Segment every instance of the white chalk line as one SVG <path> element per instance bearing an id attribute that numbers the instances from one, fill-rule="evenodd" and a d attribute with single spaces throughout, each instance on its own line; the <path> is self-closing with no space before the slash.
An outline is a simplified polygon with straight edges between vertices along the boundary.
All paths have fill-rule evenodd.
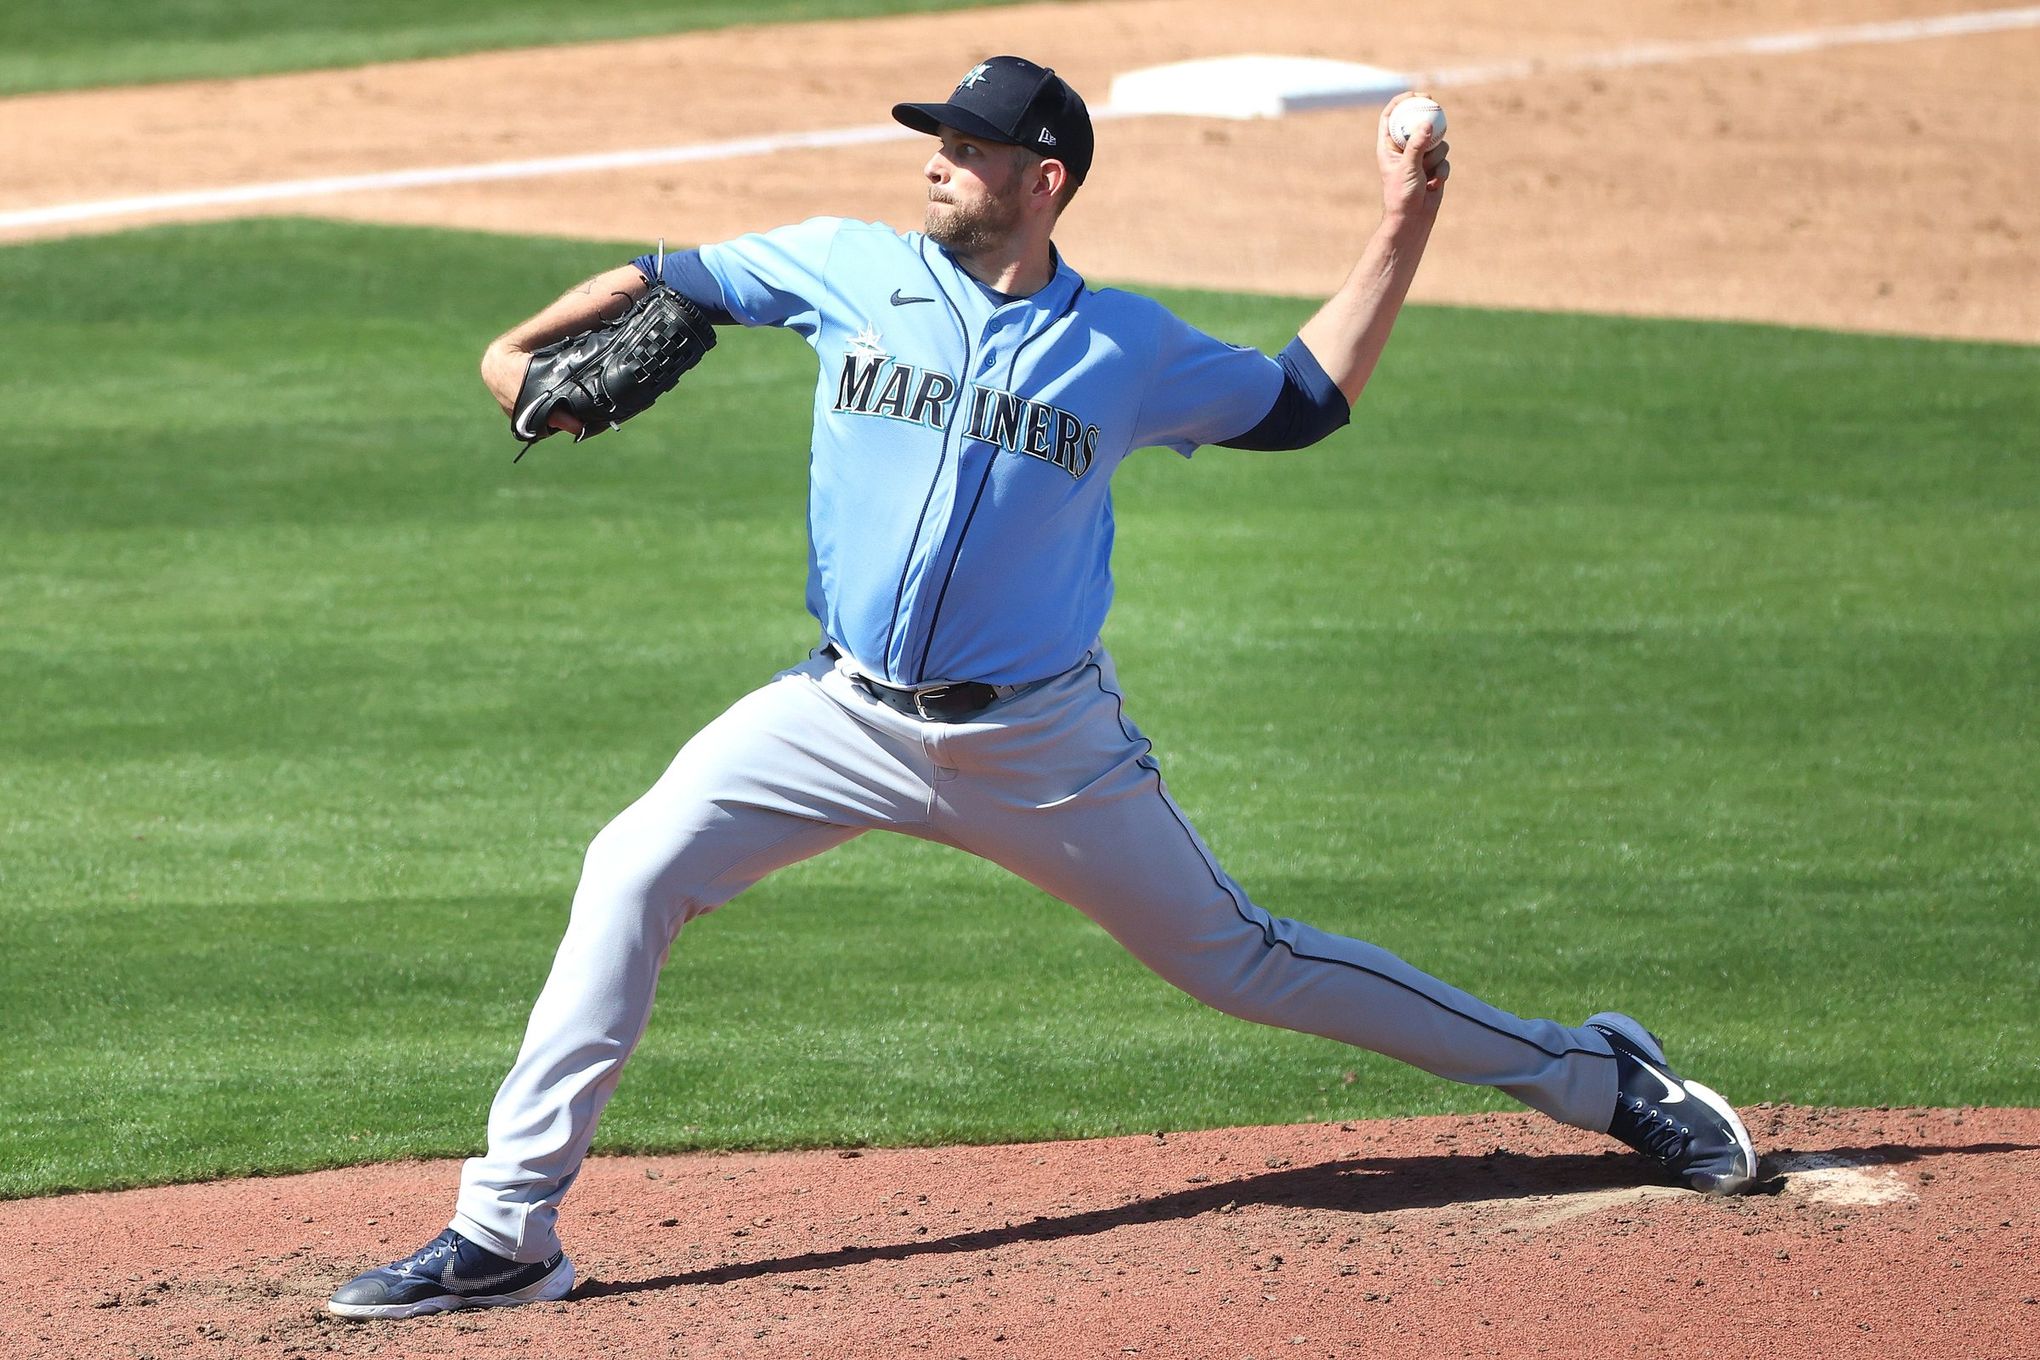
<path id="1" fill-rule="evenodd" d="M 1865 23 L 1763 35 L 1686 42 L 1641 44 L 1600 53 L 1542 59 L 1523 59 L 1442 69 L 1419 75 L 1426 87 L 1491 83 L 1557 73 L 1628 69 L 1732 56 L 1771 56 L 1794 55 L 1846 46 L 1889 44 L 1994 33 L 2040 26 L 2040 6 L 1971 12 L 1921 19 Z"/>
<path id="2" fill-rule="evenodd" d="M 902 126 L 887 124 L 769 135 L 723 142 L 292 180 L 93 201 L 0 213 L 0 229 L 61 224 L 102 217 L 142 215 L 202 207 L 242 205 L 288 199 L 540 177 L 760 156 L 786 150 L 860 145 L 920 135 Z"/>
<path id="3" fill-rule="evenodd" d="M 0 212 L 0 230 L 59 225 L 112 217 L 147 216 L 199 208 L 246 205 L 285 200 L 727 160 L 786 151 L 865 145 L 919 137 L 909 129 L 891 123 L 769 135 L 716 142 L 532 159 L 310 178 L 88 201 Z M 1719 57 L 1791 55 L 1853 45 L 1897 43 L 2040 27 L 2040 6 L 1680 43 L 1654 43 L 1573 56 L 1463 66 L 1411 74 L 1410 84 L 1434 88 L 1498 82 L 1545 75 L 1672 64 Z M 1130 116 L 1106 106 L 1093 111 L 1095 121 Z"/>

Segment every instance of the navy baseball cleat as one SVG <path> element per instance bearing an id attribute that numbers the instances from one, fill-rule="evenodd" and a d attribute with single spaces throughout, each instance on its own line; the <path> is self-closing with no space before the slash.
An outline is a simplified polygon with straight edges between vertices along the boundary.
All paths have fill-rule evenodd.
<path id="1" fill-rule="evenodd" d="M 522 1263 L 491 1253 L 449 1228 L 413 1255 L 360 1275 L 340 1288 L 327 1303 L 329 1313 L 354 1319 L 396 1319 L 472 1307 L 495 1307 L 559 1299 L 571 1289 L 575 1278 L 572 1263 L 559 1251 L 543 1262 Z"/>
<path id="2" fill-rule="evenodd" d="M 1607 1037 L 1617 1061 L 1618 1098 L 1608 1133 L 1659 1164 L 1690 1188 L 1713 1196 L 1746 1192 L 1754 1182 L 1758 1159 L 1747 1131 L 1731 1105 L 1709 1087 L 1682 1079 L 1670 1071 L 1657 1038 L 1628 1015 L 1604 1011 L 1589 1018 L 1586 1025 Z"/>

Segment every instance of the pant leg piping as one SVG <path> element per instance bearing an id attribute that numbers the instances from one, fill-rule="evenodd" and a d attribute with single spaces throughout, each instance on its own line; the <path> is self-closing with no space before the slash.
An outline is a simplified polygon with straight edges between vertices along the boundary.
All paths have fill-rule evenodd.
<path id="1" fill-rule="evenodd" d="M 1268 948 L 1279 946 L 1298 959 L 1350 968 L 1397 987 L 1480 1028 L 1521 1043 L 1556 1060 L 1579 1054 L 1612 1059 L 1612 1055 L 1602 1054 L 1588 1048 L 1571 1047 L 1555 1052 L 1520 1034 L 1516 1034 L 1468 1014 L 1413 985 L 1350 960 L 1310 954 L 1296 949 L 1293 945 L 1274 936 L 1270 926 L 1259 924 L 1249 915 L 1237 892 L 1228 884 L 1199 843 L 1196 835 L 1165 791 L 1158 765 L 1146 752 L 1136 762 L 1155 776 L 1157 795 L 1198 853 L 1217 887 L 1227 896 L 1242 921 L 1259 929 Z M 1113 698 L 1118 706 L 1116 716 L 1123 734 L 1131 741 L 1135 739 L 1124 720 L 1124 697 L 1104 683 L 1102 668 L 1092 662 L 1100 691 Z M 1152 743 L 1142 736 L 1147 752 L 1152 752 Z"/>

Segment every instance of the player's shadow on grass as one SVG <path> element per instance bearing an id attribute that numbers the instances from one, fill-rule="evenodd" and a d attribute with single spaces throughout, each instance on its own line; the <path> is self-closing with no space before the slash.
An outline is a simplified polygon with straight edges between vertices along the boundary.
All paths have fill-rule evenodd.
<path id="1" fill-rule="evenodd" d="M 1085 1237 L 1127 1226 L 1227 1213 L 1246 1205 L 1270 1205 L 1327 1210 L 1361 1215 L 1617 1189 L 1652 1183 L 1647 1166 L 1625 1150 L 1589 1155 L 1524 1155 L 1504 1150 L 1485 1155 L 1441 1155 L 1347 1159 L 1225 1180 L 1103 1208 L 898 1243 L 847 1246 L 634 1281 L 584 1281 L 570 1297 L 595 1297 L 737 1281 L 912 1258 L 988 1251 L 1015 1244 Z M 1932 1155 L 1993 1154 L 2037 1149 L 2023 1144 L 1994 1143 L 1957 1146 L 1878 1146 L 1766 1152 L 1758 1193 L 1779 1194 L 1787 1178 L 1769 1165 L 1775 1160 L 1791 1168 L 1813 1158 L 1828 1166 L 1897 1164 Z"/>

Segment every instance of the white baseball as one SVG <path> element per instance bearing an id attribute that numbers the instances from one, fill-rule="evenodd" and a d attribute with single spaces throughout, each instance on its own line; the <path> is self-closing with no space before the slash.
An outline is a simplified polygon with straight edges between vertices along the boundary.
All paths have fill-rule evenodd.
<path id="1" fill-rule="evenodd" d="M 1398 102 L 1390 111 L 1388 123 L 1391 140 L 1397 150 L 1403 150 L 1419 128 L 1428 124 L 1433 130 L 1434 138 L 1443 136 L 1448 123 L 1442 107 L 1435 101 L 1423 96 L 1411 96 Z"/>

